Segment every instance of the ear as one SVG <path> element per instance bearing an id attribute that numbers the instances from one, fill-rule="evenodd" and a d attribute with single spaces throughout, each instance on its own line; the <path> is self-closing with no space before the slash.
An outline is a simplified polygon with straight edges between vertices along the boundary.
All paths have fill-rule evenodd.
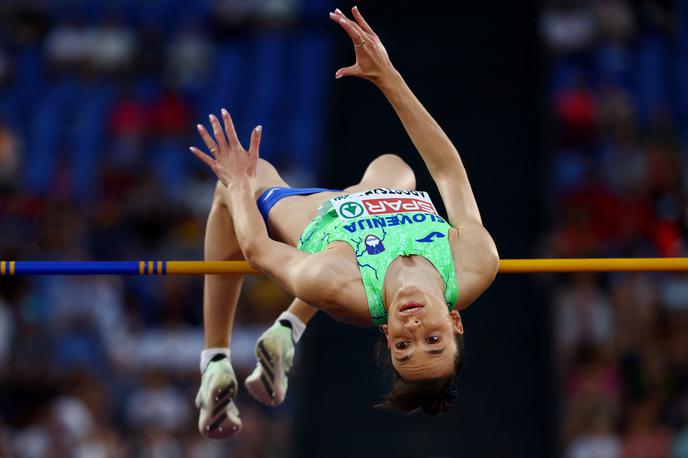
<path id="1" fill-rule="evenodd" d="M 387 342 L 387 348 L 389 348 L 388 331 L 388 325 L 384 324 L 379 326 L 380 331 L 384 334 Z"/>
<path id="2" fill-rule="evenodd" d="M 455 310 L 451 310 L 449 313 L 450 319 L 452 321 L 452 325 L 454 332 L 460 335 L 464 335 L 464 330 L 461 316 L 460 316 L 459 312 Z"/>

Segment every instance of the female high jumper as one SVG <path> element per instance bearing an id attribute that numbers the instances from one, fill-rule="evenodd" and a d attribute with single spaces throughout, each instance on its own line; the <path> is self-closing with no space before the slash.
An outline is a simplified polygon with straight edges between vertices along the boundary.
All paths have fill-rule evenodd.
<path id="1" fill-rule="evenodd" d="M 190 150 L 216 174 L 218 181 L 207 224 L 204 249 L 206 260 L 246 260 L 252 267 L 268 276 L 296 298 L 290 306 L 256 343 L 257 367 L 244 383 L 256 399 L 274 407 L 284 400 L 295 345 L 318 309 L 339 321 L 358 326 L 377 325 L 384 332 L 397 382 L 380 406 L 403 412 L 423 411 L 432 415 L 449 411 L 455 378 L 462 367 L 463 327 L 460 313 L 490 286 L 498 270 L 498 253 L 490 234 L 485 229 L 464 168 L 456 148 L 395 70 L 378 36 L 354 7 L 352 21 L 337 9 L 329 15 L 353 40 L 356 64 L 338 70 L 335 77 L 356 76 L 372 81 L 389 100 L 438 187 L 448 217 L 439 216 L 427 193 L 415 190 L 415 173 L 397 155 L 385 154 L 371 161 L 360 182 L 343 190 L 290 188 L 270 163 L 258 158 L 262 126 L 253 129 L 248 152 L 240 145 L 229 112 L 222 110 L 223 127 L 216 116 L 209 115 L 213 136 L 199 123 L 198 130 L 210 154 L 192 146 Z M 199 429 L 206 437 L 223 438 L 237 434 L 242 425 L 234 400 L 238 386 L 230 361 L 229 347 L 233 320 L 242 283 L 242 275 L 206 275 L 204 286 L 205 349 L 201 355 L 202 383 L 195 403 L 200 408 Z"/>

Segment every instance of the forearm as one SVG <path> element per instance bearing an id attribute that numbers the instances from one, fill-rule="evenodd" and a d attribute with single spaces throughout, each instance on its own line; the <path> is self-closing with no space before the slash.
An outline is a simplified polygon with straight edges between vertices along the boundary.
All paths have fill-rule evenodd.
<path id="1" fill-rule="evenodd" d="M 444 174 L 450 173 L 454 177 L 459 178 L 467 175 L 456 148 L 442 129 L 413 93 L 402 77 L 397 71 L 393 70 L 383 79 L 376 83 L 392 106 L 403 125 L 406 131 L 428 168 L 430 173 L 436 181 Z"/>
<path id="2" fill-rule="evenodd" d="M 321 264 L 310 255 L 293 247 L 270 238 L 263 219 L 254 200 L 251 180 L 239 180 L 231 180 L 226 190 L 227 200 L 233 218 L 235 233 L 241 250 L 246 260 L 252 267 L 268 276 L 278 284 L 287 292 L 317 307 L 327 299 L 326 277 L 322 275 L 318 270 Z M 319 277 L 318 283 L 310 282 L 311 277 Z M 314 275 L 308 274 L 316 269 Z"/>
<path id="3" fill-rule="evenodd" d="M 263 252 L 272 241 L 269 236 L 263 219 L 254 200 L 252 185 L 250 179 L 238 179 L 230 182 L 225 191 L 226 199 L 233 217 L 234 228 L 240 248 L 247 262 L 254 268 L 261 269 Z"/>
<path id="4" fill-rule="evenodd" d="M 414 95 L 399 73 L 394 68 L 384 46 L 375 32 L 365 20 L 355 6 L 352 11 L 355 21 L 350 20 L 339 9 L 330 14 L 331 19 L 339 24 L 346 32 L 352 40 L 357 62 L 352 66 L 342 68 L 337 71 L 336 77 L 357 76 L 369 80 L 380 88 L 394 109 L 432 176 L 442 197 L 450 222 L 456 226 L 464 221 L 471 220 L 481 223 L 480 214 L 464 167 L 457 150 L 437 123 Z"/>

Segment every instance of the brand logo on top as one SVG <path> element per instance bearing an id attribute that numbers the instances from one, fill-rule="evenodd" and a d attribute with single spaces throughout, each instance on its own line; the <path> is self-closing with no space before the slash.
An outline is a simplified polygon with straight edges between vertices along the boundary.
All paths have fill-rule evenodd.
<path id="1" fill-rule="evenodd" d="M 391 214 L 409 212 L 419 212 L 437 214 L 435 209 L 431 202 L 413 198 L 398 198 L 388 197 L 390 198 L 365 199 L 362 201 L 369 215 Z"/>
<path id="2" fill-rule="evenodd" d="M 347 202 L 339 207 L 340 214 L 348 219 L 356 218 L 364 214 L 364 209 L 362 205 L 356 202 Z"/>

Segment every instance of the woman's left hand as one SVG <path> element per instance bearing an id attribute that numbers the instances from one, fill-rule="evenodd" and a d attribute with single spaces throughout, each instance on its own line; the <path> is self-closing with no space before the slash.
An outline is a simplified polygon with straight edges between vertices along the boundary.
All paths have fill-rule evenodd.
<path id="1" fill-rule="evenodd" d="M 355 65 L 341 68 L 335 74 L 336 78 L 347 76 L 356 76 L 369 80 L 378 85 L 387 78 L 393 76 L 396 72 L 389 58 L 388 53 L 377 35 L 364 19 L 357 7 L 352 7 L 352 13 L 355 21 L 349 19 L 338 9 L 330 13 L 330 18 L 341 26 L 353 41 L 356 59 Z"/>
<path id="2" fill-rule="evenodd" d="M 252 179 L 256 176 L 256 170 L 259 154 L 259 146 L 263 127 L 258 126 L 253 130 L 248 151 L 245 150 L 239 141 L 230 115 L 227 110 L 221 109 L 222 114 L 224 131 L 216 115 L 209 115 L 213 135 L 212 137 L 202 124 L 197 125 L 198 131 L 210 152 L 208 155 L 196 147 L 189 147 L 192 153 L 213 170 L 219 180 L 227 187 L 231 181 L 247 178 Z"/>

